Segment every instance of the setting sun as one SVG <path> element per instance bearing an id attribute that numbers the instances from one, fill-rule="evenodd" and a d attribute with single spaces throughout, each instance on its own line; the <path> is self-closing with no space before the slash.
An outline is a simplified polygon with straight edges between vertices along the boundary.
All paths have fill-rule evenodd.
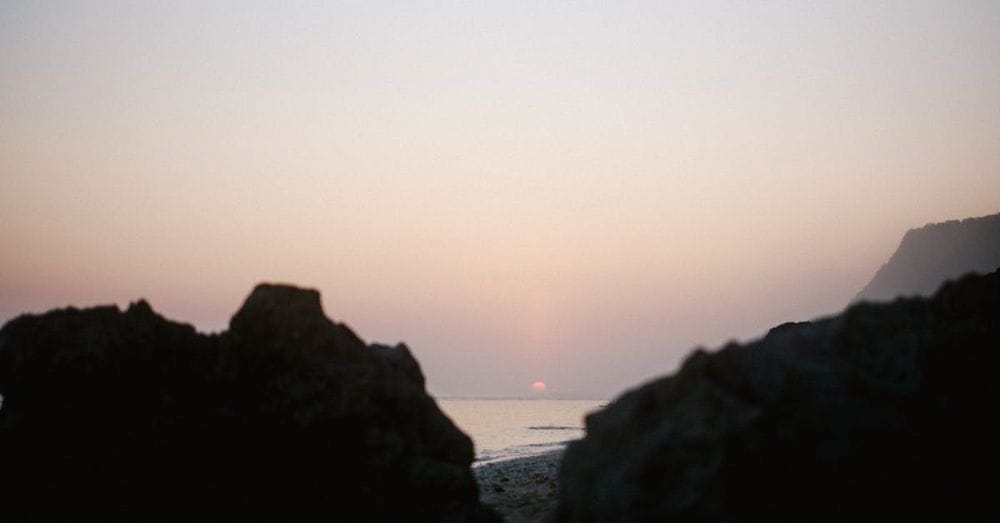
<path id="1" fill-rule="evenodd" d="M 537 381 L 532 383 L 531 387 L 533 392 L 537 393 L 541 393 L 547 391 L 547 385 L 542 381 Z"/>

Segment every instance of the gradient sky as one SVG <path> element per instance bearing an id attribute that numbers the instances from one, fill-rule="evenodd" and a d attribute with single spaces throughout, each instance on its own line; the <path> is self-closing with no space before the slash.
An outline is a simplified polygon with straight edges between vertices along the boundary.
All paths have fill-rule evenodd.
<path id="1" fill-rule="evenodd" d="M 887 259 L 907 229 L 935 221 L 996 213 L 1000 208 L 1000 10 L 999 2 L 391 2 L 0 2 L 0 321 L 58 306 L 127 302 L 145 296 L 162 314 L 209 331 L 221 330 L 256 282 L 289 282 L 321 289 L 327 314 L 371 341 L 409 343 L 426 372 L 432 394 L 471 396 L 529 394 L 531 382 L 543 379 L 554 393 L 603 398 L 674 368 L 692 347 L 754 337 L 783 322 L 839 311 Z"/>

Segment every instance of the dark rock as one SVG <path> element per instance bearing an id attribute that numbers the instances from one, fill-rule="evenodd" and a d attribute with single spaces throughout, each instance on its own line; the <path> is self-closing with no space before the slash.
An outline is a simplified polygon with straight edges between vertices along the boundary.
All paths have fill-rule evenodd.
<path id="1" fill-rule="evenodd" d="M 603 410 L 586 418 L 587 436 L 567 449 L 560 473 L 560 521 L 781 520 L 816 521 L 897 520 L 967 520 L 992 511 L 992 483 L 982 477 L 995 469 L 997 430 L 993 424 L 1000 338 L 1000 271 L 984 276 L 970 276 L 942 287 L 932 299 L 902 299 L 890 304 L 860 304 L 831 319 L 777 327 L 761 340 L 745 345 L 731 344 L 712 354 L 696 350 L 675 375 L 659 379 L 624 394 Z"/>
<path id="2" fill-rule="evenodd" d="M 232 319 L 229 331 L 218 335 L 201 335 L 193 327 L 165 320 L 141 300 L 122 312 L 116 307 L 70 308 L 12 320 L 0 330 L 0 392 L 4 399 L 0 417 L 0 520 L 253 520 L 490 521 L 496 516 L 479 505 L 477 487 L 471 472 L 472 445 L 425 392 L 423 374 L 406 346 L 368 346 L 347 327 L 330 321 L 323 313 L 318 292 L 279 285 L 259 285 Z"/>
<path id="3" fill-rule="evenodd" d="M 418 364 L 405 344 L 398 344 L 392 347 L 378 344 L 373 344 L 370 349 L 383 359 L 385 364 L 392 367 L 402 374 L 408 377 L 421 387 L 425 385 L 425 379 Z"/>
<path id="4" fill-rule="evenodd" d="M 945 281 L 970 273 L 986 274 L 1000 265 L 1000 214 L 931 224 L 908 231 L 904 236 L 898 248 L 886 264 L 881 267 L 868 285 L 855 297 L 855 301 L 888 301 L 900 296 L 929 296 Z"/>

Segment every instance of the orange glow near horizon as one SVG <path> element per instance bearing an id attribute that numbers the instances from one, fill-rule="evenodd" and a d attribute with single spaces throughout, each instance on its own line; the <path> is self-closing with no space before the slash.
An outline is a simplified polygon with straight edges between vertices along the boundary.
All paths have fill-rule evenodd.
<path id="1" fill-rule="evenodd" d="M 547 391 L 547 385 L 542 381 L 535 381 L 531 386 L 533 392 L 538 393 L 542 393 Z"/>

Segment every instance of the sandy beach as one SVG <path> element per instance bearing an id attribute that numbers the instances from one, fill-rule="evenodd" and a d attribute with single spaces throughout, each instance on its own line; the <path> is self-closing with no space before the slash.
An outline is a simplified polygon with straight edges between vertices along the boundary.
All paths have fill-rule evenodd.
<path id="1" fill-rule="evenodd" d="M 557 450 L 544 454 L 486 464 L 473 468 L 480 490 L 480 498 L 482 503 L 491 507 L 501 514 L 508 523 L 548 521 L 554 516 L 558 486 L 558 473 L 563 450 Z"/>

